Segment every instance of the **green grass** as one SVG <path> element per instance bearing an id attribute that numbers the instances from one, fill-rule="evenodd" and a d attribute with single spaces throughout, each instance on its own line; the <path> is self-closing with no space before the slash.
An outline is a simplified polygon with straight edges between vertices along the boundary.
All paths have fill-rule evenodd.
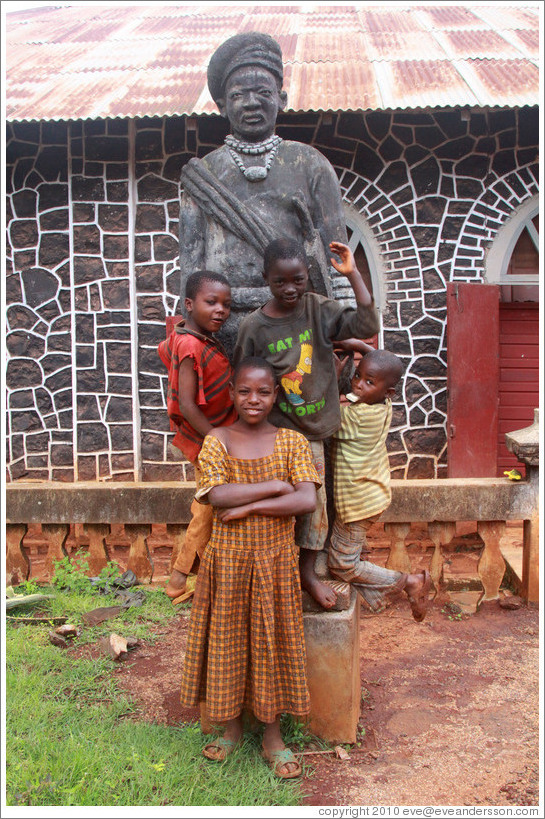
<path id="1" fill-rule="evenodd" d="M 6 629 L 6 796 L 8 806 L 293 806 L 300 803 L 300 784 L 276 779 L 260 756 L 259 736 L 247 735 L 240 747 L 222 764 L 208 762 L 201 754 L 206 740 L 197 723 L 162 726 L 141 721 L 134 704 L 119 689 L 113 672 L 117 666 L 109 657 L 76 657 L 74 651 L 56 648 L 48 642 L 49 625 L 14 625 L 11 619 Z M 179 616 L 162 591 L 147 588 L 145 605 L 127 609 L 118 617 L 91 628 L 85 626 L 76 644 L 92 643 L 113 631 L 151 641 L 158 639 L 153 629 L 171 616 Z M 54 587 L 40 587 L 46 593 L 54 593 L 54 598 L 40 605 L 40 616 L 68 616 L 68 621 L 80 625 L 83 612 L 117 603 L 112 597 L 83 592 L 61 591 Z M 305 738 L 295 722 L 287 722 L 287 732 L 298 746 Z M 19 616 L 30 616 L 37 607 L 17 610 Z"/>

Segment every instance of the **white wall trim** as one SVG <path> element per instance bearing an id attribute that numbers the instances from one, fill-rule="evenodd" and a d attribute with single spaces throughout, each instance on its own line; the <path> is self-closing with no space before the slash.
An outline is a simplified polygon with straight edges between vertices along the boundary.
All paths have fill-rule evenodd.
<path id="1" fill-rule="evenodd" d="M 539 213 L 539 196 L 535 195 L 524 202 L 514 210 L 512 216 L 501 226 L 484 258 L 484 277 L 487 283 L 516 285 L 531 284 L 536 286 L 539 282 L 539 275 L 517 276 L 508 276 L 507 270 L 515 245 L 527 222 Z"/>

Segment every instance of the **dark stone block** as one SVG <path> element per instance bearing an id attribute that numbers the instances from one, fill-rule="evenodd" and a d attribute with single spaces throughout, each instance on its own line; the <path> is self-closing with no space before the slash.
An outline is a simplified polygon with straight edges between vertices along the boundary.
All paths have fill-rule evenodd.
<path id="1" fill-rule="evenodd" d="M 141 436 L 141 450 L 142 458 L 146 460 L 163 460 L 164 456 L 164 447 L 165 437 L 164 435 L 152 432 L 143 432 Z"/>
<path id="2" fill-rule="evenodd" d="M 147 349 L 140 346 L 139 351 L 138 360 L 139 370 L 163 375 L 166 373 L 165 368 L 158 356 L 156 348 L 152 349 Z"/>
<path id="3" fill-rule="evenodd" d="M 178 199 L 178 185 L 172 183 L 150 173 L 138 182 L 138 200 L 141 202 L 163 202 L 170 199 Z"/>
<path id="4" fill-rule="evenodd" d="M 439 454 L 446 443 L 446 433 L 444 428 L 428 428 L 413 430 L 407 430 L 402 433 L 405 444 L 409 453 Z"/>
<path id="5" fill-rule="evenodd" d="M 375 150 L 360 142 L 356 151 L 353 167 L 355 171 L 366 179 L 373 181 L 380 175 L 384 168 L 384 164 L 382 160 Z"/>
<path id="6" fill-rule="evenodd" d="M 457 176 L 462 176 L 473 177 L 479 179 L 484 179 L 487 175 L 489 171 L 489 157 L 481 155 L 474 154 L 465 158 L 455 164 L 455 172 Z"/>
<path id="7" fill-rule="evenodd" d="M 179 240 L 168 234 L 166 235 L 157 235 L 153 236 L 154 259 L 158 261 L 166 261 L 177 260 L 179 255 Z"/>
<path id="8" fill-rule="evenodd" d="M 104 424 L 88 422 L 90 423 L 78 423 L 77 428 L 77 440 L 78 452 L 93 452 L 100 450 L 109 449 L 109 443 L 107 429 Z"/>
<path id="9" fill-rule="evenodd" d="M 99 286 L 95 282 L 89 286 L 89 310 L 97 312 L 102 309 L 102 302 L 101 302 Z"/>
<path id="10" fill-rule="evenodd" d="M 454 111 L 450 112 L 436 112 L 434 116 L 437 123 L 447 138 L 454 138 L 462 136 L 466 133 L 467 127 L 467 123 L 461 120 L 460 111 Z"/>
<path id="11" fill-rule="evenodd" d="M 494 137 L 487 137 L 480 138 L 477 142 L 475 148 L 476 153 L 481 153 L 491 155 L 496 151 L 496 141 Z"/>
<path id="12" fill-rule="evenodd" d="M 97 315 L 97 325 L 101 326 L 118 324 L 121 325 L 126 325 L 130 324 L 130 313 L 127 311 L 108 311 L 106 310 Z"/>
<path id="13" fill-rule="evenodd" d="M 156 348 L 159 343 L 165 339 L 166 335 L 166 331 L 164 326 L 156 324 L 140 324 L 138 328 L 138 342 L 140 346 L 150 346 Z"/>
<path id="14" fill-rule="evenodd" d="M 106 413 L 106 420 L 108 423 L 119 422 L 132 421 L 132 398 L 122 398 L 115 396 L 109 397 Z"/>
<path id="15" fill-rule="evenodd" d="M 460 217 L 452 216 L 448 216 L 444 222 L 441 234 L 441 238 L 443 241 L 448 240 L 454 240 L 458 239 L 465 223 L 465 219 Z"/>
<path id="16" fill-rule="evenodd" d="M 516 154 L 517 161 L 519 165 L 525 165 L 534 162 L 538 161 L 539 157 L 539 149 L 534 147 L 532 148 L 517 151 Z"/>
<path id="17" fill-rule="evenodd" d="M 34 247 L 37 245 L 39 235 L 37 219 L 16 220 L 11 221 L 9 228 L 10 240 L 11 245 L 14 249 Z"/>
<path id="18" fill-rule="evenodd" d="M 445 141 L 445 137 L 441 130 L 436 125 L 430 126 L 415 127 L 415 143 L 423 146 L 431 150 Z"/>
<path id="19" fill-rule="evenodd" d="M 70 366 L 71 358 L 69 355 L 65 355 L 60 353 L 46 355 L 41 363 L 45 374 L 48 375 L 61 369 Z"/>
<path id="20" fill-rule="evenodd" d="M 11 428 L 13 432 L 21 432 L 26 433 L 44 428 L 42 420 L 38 413 L 34 411 L 20 411 L 16 412 L 12 412 L 10 417 L 11 423 Z"/>
<path id="21" fill-rule="evenodd" d="M 60 333 L 66 331 L 71 331 L 71 319 L 69 315 L 64 315 L 52 322 L 50 329 L 51 333 Z"/>
<path id="22" fill-rule="evenodd" d="M 366 115 L 365 120 L 367 128 L 371 134 L 379 140 L 383 140 L 390 130 L 391 118 L 390 114 L 379 112 L 372 112 L 367 114 Z"/>
<path id="23" fill-rule="evenodd" d="M 30 453 L 34 453 L 47 452 L 51 435 L 47 432 L 41 432 L 37 433 L 35 432 L 26 437 L 26 450 Z"/>
<path id="24" fill-rule="evenodd" d="M 141 409 L 141 426 L 143 430 L 150 430 L 168 432 L 170 431 L 170 423 L 167 414 L 164 409 Z"/>
<path id="25" fill-rule="evenodd" d="M 129 274 L 129 267 L 128 262 L 124 261 L 123 262 L 119 261 L 112 262 L 110 261 L 106 261 L 106 267 L 109 277 L 114 278 L 128 278 Z"/>
<path id="26" fill-rule="evenodd" d="M 39 331 L 35 325 L 39 322 L 40 318 L 32 309 L 21 305 L 11 305 L 7 311 L 7 315 L 9 327 L 13 329 L 30 329 L 34 328 L 35 332 Z"/>
<path id="27" fill-rule="evenodd" d="M 124 136 L 116 136 L 95 135 L 87 137 L 85 144 L 86 156 L 87 160 L 104 162 L 123 161 L 128 161 L 128 138 Z"/>
<path id="28" fill-rule="evenodd" d="M 147 131 L 139 130 L 136 135 L 135 146 L 135 155 L 136 161 L 141 161 L 157 159 L 161 159 L 163 156 L 162 132 L 158 130 L 151 130 Z"/>
<path id="29" fill-rule="evenodd" d="M 391 163 L 380 179 L 377 184 L 384 193 L 390 193 L 405 186 L 408 182 L 407 169 L 404 162 L 399 161 Z"/>
<path id="30" fill-rule="evenodd" d="M 102 294 L 104 306 L 109 309 L 114 309 L 128 307 L 130 302 L 129 283 L 125 278 L 124 280 L 107 280 L 102 283 Z"/>
<path id="31" fill-rule="evenodd" d="M 180 179 L 181 171 L 183 167 L 191 157 L 193 155 L 186 153 L 176 154 L 173 156 L 168 158 L 164 165 L 162 176 L 166 179 L 178 183 Z"/>
<path id="32" fill-rule="evenodd" d="M 106 129 L 106 124 L 104 120 L 98 119 L 88 119 L 83 122 L 83 133 L 87 136 L 101 135 L 105 133 Z"/>
<path id="33" fill-rule="evenodd" d="M 92 456 L 78 456 L 77 460 L 78 476 L 78 480 L 82 481 L 89 480 L 94 480 L 97 478 L 96 469 L 96 459 L 94 455 Z"/>
<path id="34" fill-rule="evenodd" d="M 68 159 L 67 154 L 67 148 L 64 146 L 44 145 L 40 150 L 36 158 L 35 167 L 36 171 L 42 176 L 45 181 L 53 182 L 58 181 L 66 181 L 68 173 L 67 168 Z"/>
<path id="35" fill-rule="evenodd" d="M 445 287 L 445 282 L 443 278 L 439 274 L 436 270 L 432 269 L 425 269 L 422 275 L 423 279 L 424 289 L 426 291 L 443 290 Z"/>
<path id="36" fill-rule="evenodd" d="M 26 189 L 24 190 L 15 192 L 12 197 L 12 201 L 15 215 L 21 219 L 36 217 L 37 197 L 36 191 Z"/>
<path id="37" fill-rule="evenodd" d="M 86 312 L 90 309 L 89 304 L 89 294 L 87 285 L 80 287 L 76 287 L 74 290 L 74 305 L 76 312 Z"/>
<path id="38" fill-rule="evenodd" d="M 21 280 L 19 275 L 12 274 L 7 276 L 5 280 L 5 296 L 7 305 L 21 300 L 22 298 Z"/>
<path id="39" fill-rule="evenodd" d="M 89 368 L 94 366 L 95 362 L 95 348 L 91 345 L 77 345 L 76 350 L 76 366 L 79 368 Z"/>
<path id="40" fill-rule="evenodd" d="M 41 385 L 43 380 L 43 373 L 39 364 L 35 361 L 23 358 L 13 358 L 7 362 L 6 379 L 6 383 L 7 387 L 13 390 L 25 387 L 31 387 Z"/>
<path id="41" fill-rule="evenodd" d="M 43 354 L 45 350 L 45 342 L 43 338 L 35 335 L 27 330 L 17 330 L 8 334 L 6 338 L 6 346 L 9 352 L 12 357 L 24 357 L 34 359 L 39 359 Z"/>
<path id="42" fill-rule="evenodd" d="M 399 304 L 400 325 L 401 327 L 410 326 L 415 321 L 422 316 L 422 306 L 420 301 L 406 301 Z"/>
<path id="43" fill-rule="evenodd" d="M 24 121 L 26 122 L 13 122 L 11 126 L 13 130 L 13 136 L 26 142 L 31 142 L 40 143 L 40 123 L 32 121 L 30 122 Z"/>
<path id="44" fill-rule="evenodd" d="M 38 207 L 40 212 L 56 208 L 68 207 L 68 185 L 57 183 L 45 183 L 38 186 Z"/>
<path id="45" fill-rule="evenodd" d="M 60 445 L 59 444 L 51 446 L 50 455 L 52 466 L 70 466 L 73 462 L 73 447 L 66 445 Z"/>
<path id="46" fill-rule="evenodd" d="M 518 138 L 517 140 L 519 147 L 537 146 L 539 142 L 540 125 L 539 118 L 539 106 L 533 107 L 526 107 L 518 110 Z"/>
<path id="47" fill-rule="evenodd" d="M 106 345 L 107 373 L 122 373 L 126 374 L 131 372 L 131 345 L 127 343 L 123 343 L 107 342 Z"/>
<path id="48" fill-rule="evenodd" d="M 105 166 L 105 171 L 107 182 L 118 180 L 128 180 L 129 172 L 128 164 L 119 162 L 117 163 L 107 163 Z"/>
<path id="49" fill-rule="evenodd" d="M 447 407 L 448 399 L 447 390 L 443 388 L 443 390 L 436 392 L 433 397 L 435 408 L 444 415 L 447 411 Z"/>
<path id="50" fill-rule="evenodd" d="M 60 391 L 54 396 L 54 400 L 55 406 L 56 411 L 61 411 L 73 407 L 73 401 L 72 388 Z"/>
<path id="51" fill-rule="evenodd" d="M 392 193 L 391 196 L 392 201 L 399 206 L 400 205 L 412 201 L 414 194 L 412 189 L 410 185 L 406 185 L 405 187 Z"/>
<path id="52" fill-rule="evenodd" d="M 125 395 L 132 395 L 132 378 L 125 376 L 117 376 L 108 374 L 107 383 L 107 392 Z"/>
<path id="53" fill-rule="evenodd" d="M 134 245 L 135 251 L 135 262 L 149 262 L 151 259 L 151 237 L 145 235 L 136 236 Z"/>
<path id="54" fill-rule="evenodd" d="M 501 150 L 495 154 L 492 163 L 492 169 L 498 176 L 502 176 L 514 170 L 517 165 L 514 150 Z"/>
<path id="55" fill-rule="evenodd" d="M 439 292 L 424 292 L 424 303 L 427 310 L 431 309 L 432 310 L 446 307 L 446 291 Z"/>
<path id="56" fill-rule="evenodd" d="M 165 322 L 165 308 L 161 297 L 144 296 L 140 296 L 137 303 L 138 317 L 139 321 L 156 321 Z"/>
<path id="57" fill-rule="evenodd" d="M 72 197 L 75 202 L 81 201 L 100 202 L 104 201 L 105 195 L 104 183 L 102 179 L 94 178 L 87 178 L 84 176 L 74 176 L 72 179 Z"/>
<path id="58" fill-rule="evenodd" d="M 409 417 L 410 421 L 410 426 L 413 427 L 420 426 L 424 425 L 426 420 L 426 416 L 418 406 L 411 409 Z"/>
<path id="59" fill-rule="evenodd" d="M 111 449 L 115 451 L 133 451 L 133 429 L 131 424 L 110 424 Z"/>
<path id="60" fill-rule="evenodd" d="M 23 158 L 16 161 L 12 176 L 7 176 L 6 181 L 6 191 L 8 194 L 15 190 L 25 187 L 26 181 L 29 173 L 33 167 L 34 161 L 32 158 Z"/>
<path id="61" fill-rule="evenodd" d="M 410 458 L 407 474 L 407 478 L 414 479 L 430 479 L 435 477 L 435 458 L 429 457 L 418 456 Z"/>
<path id="62" fill-rule="evenodd" d="M 416 222 L 425 223 L 441 223 L 447 202 L 445 198 L 436 196 L 429 196 L 415 202 L 416 214 Z"/>
<path id="63" fill-rule="evenodd" d="M 106 274 L 103 261 L 99 256 L 74 256 L 74 278 L 76 284 L 80 284 L 87 283 L 106 278 Z"/>
<path id="64" fill-rule="evenodd" d="M 411 334 L 413 339 L 424 336 L 440 337 L 442 334 L 443 326 L 441 322 L 428 316 L 426 317 L 416 323 L 411 329 Z"/>
<path id="65" fill-rule="evenodd" d="M 140 406 L 143 408 L 151 408 L 158 407 L 164 409 L 164 401 L 162 393 L 141 393 L 140 398 Z"/>
<path id="66" fill-rule="evenodd" d="M 166 227 L 166 222 L 164 205 L 138 204 L 136 212 L 136 232 L 153 232 L 164 231 Z"/>
<path id="67" fill-rule="evenodd" d="M 474 111 L 471 115 L 469 126 L 469 132 L 474 136 L 481 136 L 487 133 L 488 129 L 488 126 L 486 118 L 484 114 L 474 113 Z"/>
<path id="68" fill-rule="evenodd" d="M 6 146 L 6 159 L 8 165 L 12 165 L 22 158 L 29 158 L 37 156 L 39 149 L 38 145 L 13 140 Z M 31 161 L 31 167 L 34 163 L 33 159 Z"/>
<path id="69" fill-rule="evenodd" d="M 43 388 L 36 389 L 36 405 L 42 416 L 47 415 L 53 412 L 54 408 L 52 399 L 51 395 L 48 391 Z"/>
<path id="70" fill-rule="evenodd" d="M 493 109 L 488 112 L 489 131 L 493 133 L 516 127 L 515 111 L 511 109 L 507 110 L 495 110 Z"/>
<path id="71" fill-rule="evenodd" d="M 68 231 L 69 227 L 69 213 L 67 208 L 59 208 L 45 213 L 40 216 L 39 222 L 41 231 Z"/>
<path id="72" fill-rule="evenodd" d="M 96 395 L 77 395 L 77 420 L 99 420 L 101 416 Z"/>
<path id="73" fill-rule="evenodd" d="M 94 222 L 95 218 L 95 206 L 92 204 L 85 204 L 75 203 L 73 207 L 73 219 L 75 223 L 79 223 Z"/>
<path id="74" fill-rule="evenodd" d="M 106 130 L 109 135 L 123 135 L 128 134 L 129 119 L 124 119 L 114 118 L 106 121 Z"/>
<path id="75" fill-rule="evenodd" d="M 429 157 L 430 152 L 419 145 L 415 144 L 416 145 L 412 145 L 405 150 L 405 159 L 408 165 L 411 166 L 417 165 L 419 163 L 423 160 Z"/>
<path id="76" fill-rule="evenodd" d="M 411 170 L 411 176 L 415 192 L 417 196 L 422 196 L 436 193 L 438 188 L 440 173 L 439 165 L 434 157 L 429 158 Z"/>
<path id="77" fill-rule="evenodd" d="M 435 227 L 414 225 L 411 230 L 414 240 L 418 247 L 434 247 L 436 243 L 439 231 L 439 229 Z"/>
<path id="78" fill-rule="evenodd" d="M 391 130 L 393 135 L 399 140 L 406 145 L 411 145 L 414 141 L 414 135 L 413 128 L 406 126 L 395 124 L 393 124 Z"/>
<path id="79" fill-rule="evenodd" d="M 83 225 L 76 225 L 73 230 L 74 253 L 89 254 L 100 254 L 101 250 L 101 233 L 98 227 L 94 224 L 87 224 Z"/>
<path id="80" fill-rule="evenodd" d="M 144 390 L 161 390 L 164 379 L 165 378 L 161 379 L 158 375 L 146 373 L 138 372 L 138 381 L 139 389 Z"/>
<path id="81" fill-rule="evenodd" d="M 128 234 L 117 234 L 111 235 L 105 234 L 103 237 L 103 254 L 105 258 L 114 259 L 126 259 L 129 254 Z"/>
<path id="82" fill-rule="evenodd" d="M 106 186 L 107 197 L 108 201 L 119 203 L 120 202 L 127 202 L 129 193 L 128 188 L 128 183 L 119 181 L 121 182 L 109 182 Z"/>
<path id="83" fill-rule="evenodd" d="M 435 149 L 435 154 L 437 157 L 455 160 L 466 156 L 474 151 L 474 147 L 475 139 L 469 136 L 465 136 L 451 141 Z"/>
<path id="84" fill-rule="evenodd" d="M 104 204 L 98 205 L 98 223 L 103 230 L 110 232 L 126 232 L 129 226 L 128 221 L 128 206 L 124 205 Z"/>
<path id="85" fill-rule="evenodd" d="M 9 400 L 8 404 L 10 409 L 16 409 L 33 408 L 35 404 L 33 391 L 28 389 L 16 390 L 9 395 Z"/>
<path id="86" fill-rule="evenodd" d="M 40 239 L 38 258 L 39 264 L 48 267 L 55 267 L 70 257 L 70 252 L 69 237 L 67 233 L 42 233 Z"/>
<path id="87" fill-rule="evenodd" d="M 409 334 L 407 331 L 399 330 L 385 330 L 384 335 L 384 348 L 393 352 L 398 355 L 410 355 L 412 351 Z"/>
<path id="88" fill-rule="evenodd" d="M 180 117 L 172 116 L 166 118 L 164 122 L 164 145 L 166 154 L 172 154 L 184 149 L 185 145 L 185 117 Z M 218 115 L 203 117 L 198 118 L 198 125 L 200 134 L 202 128 L 211 130 L 211 139 L 215 138 L 216 129 L 224 125 L 225 133 L 222 139 L 226 136 L 229 131 L 229 127 L 227 121 L 222 117 Z M 210 139 L 201 137 L 201 141 L 208 142 Z"/>
<path id="89" fill-rule="evenodd" d="M 56 296 L 59 288 L 59 281 L 56 275 L 47 270 L 40 268 L 32 268 L 24 270 L 21 274 L 21 278 L 27 303 L 30 307 L 36 307 L 45 302 L 49 301 Z"/>
<path id="90" fill-rule="evenodd" d="M 463 178 L 461 179 L 456 179 L 456 192 L 457 198 L 475 200 L 479 198 L 483 191 L 483 183 L 475 179 Z"/>

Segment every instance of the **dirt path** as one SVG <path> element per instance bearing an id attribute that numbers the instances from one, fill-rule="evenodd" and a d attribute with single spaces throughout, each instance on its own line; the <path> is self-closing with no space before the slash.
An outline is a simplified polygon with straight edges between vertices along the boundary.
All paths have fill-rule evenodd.
<path id="1" fill-rule="evenodd" d="M 377 617 L 361 612 L 362 741 L 360 747 L 354 746 L 345 762 L 332 755 L 305 755 L 306 775 L 302 782 L 306 805 L 419 805 L 538 805 L 538 735 L 539 695 L 538 688 L 539 616 L 537 609 L 506 610 L 490 602 L 475 615 L 458 619 L 439 604 L 432 606 L 423 624 L 414 623 L 407 605 L 399 602 Z M 138 705 L 140 718 L 173 725 L 183 720 L 198 719 L 197 709 L 182 709 L 177 698 L 189 616 L 181 614 L 160 629 L 155 645 L 144 644 L 131 654 L 131 662 L 118 668 L 118 681 Z"/>

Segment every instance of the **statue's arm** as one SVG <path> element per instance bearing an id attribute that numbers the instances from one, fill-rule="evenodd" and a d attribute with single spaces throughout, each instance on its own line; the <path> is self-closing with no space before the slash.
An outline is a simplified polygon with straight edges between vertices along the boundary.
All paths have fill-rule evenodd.
<path id="1" fill-rule="evenodd" d="M 185 280 L 190 273 L 205 267 L 205 249 L 206 221 L 205 216 L 193 199 L 186 192 L 182 190 L 180 202 L 179 243 L 179 258 L 181 274 L 181 296 L 184 297 L 185 289 Z"/>
<path id="2" fill-rule="evenodd" d="M 312 194 L 311 213 L 314 224 L 321 236 L 328 259 L 330 255 L 329 246 L 330 241 L 338 241 L 347 244 L 347 234 L 340 186 L 335 171 L 327 159 L 316 151 L 315 162 L 317 166 L 310 183 L 310 187 Z"/>

